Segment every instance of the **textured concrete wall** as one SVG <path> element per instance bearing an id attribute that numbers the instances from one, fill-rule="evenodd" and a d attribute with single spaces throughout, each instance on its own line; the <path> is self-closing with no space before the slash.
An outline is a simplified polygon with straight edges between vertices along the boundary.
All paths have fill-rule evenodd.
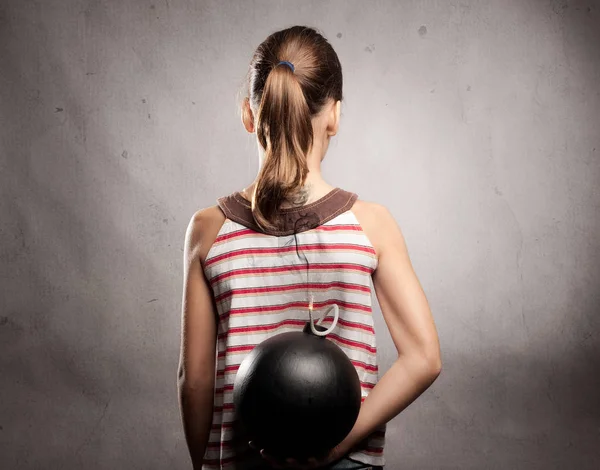
<path id="1" fill-rule="evenodd" d="M 388 426 L 388 469 L 599 469 L 600 419 L 600 3 L 592 1 L 474 1 L 284 2 L 160 0 L 134 1 L 102 0 L 0 0 L 0 468 L 5 469 L 144 469 L 189 468 L 176 397 L 182 282 L 182 246 L 186 225 L 194 210 L 213 204 L 217 197 L 249 185 L 257 170 L 255 141 L 241 128 L 237 96 L 253 49 L 272 31 L 297 23 L 320 27 L 338 52 L 345 74 L 341 130 L 331 146 L 323 168 L 329 182 L 389 206 L 405 233 L 413 263 L 429 299 L 442 342 L 444 368 L 438 382 Z M 389 367 L 395 352 L 380 311 L 376 312 L 382 372 Z"/>

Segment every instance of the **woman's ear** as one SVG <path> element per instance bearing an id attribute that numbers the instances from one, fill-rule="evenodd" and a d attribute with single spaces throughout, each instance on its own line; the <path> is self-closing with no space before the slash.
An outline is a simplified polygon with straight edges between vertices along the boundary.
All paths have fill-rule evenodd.
<path id="1" fill-rule="evenodd" d="M 328 127 L 328 135 L 333 136 L 337 134 L 339 128 L 339 124 L 341 112 L 341 102 L 342 101 L 338 100 L 332 105 L 330 123 Z"/>
<path id="2" fill-rule="evenodd" d="M 254 122 L 254 117 L 249 103 L 249 99 L 247 96 L 242 103 L 242 109 L 241 116 L 242 122 L 245 128 L 249 133 L 255 133 Z"/>

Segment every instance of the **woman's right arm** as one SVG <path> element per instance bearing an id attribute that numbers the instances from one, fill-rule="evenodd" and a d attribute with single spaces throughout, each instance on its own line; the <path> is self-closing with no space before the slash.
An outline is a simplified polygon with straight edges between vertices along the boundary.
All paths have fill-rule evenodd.
<path id="1" fill-rule="evenodd" d="M 184 264 L 180 359 L 178 373 L 178 391 L 179 403 L 185 436 L 194 469 L 201 469 L 212 424 L 213 403 L 215 379 L 216 341 L 216 333 L 217 329 L 216 316 L 211 290 L 202 270 L 201 257 L 207 253 L 210 234 L 206 233 L 213 231 L 208 210 L 198 212 L 192 217 L 186 232 L 184 247 Z"/>

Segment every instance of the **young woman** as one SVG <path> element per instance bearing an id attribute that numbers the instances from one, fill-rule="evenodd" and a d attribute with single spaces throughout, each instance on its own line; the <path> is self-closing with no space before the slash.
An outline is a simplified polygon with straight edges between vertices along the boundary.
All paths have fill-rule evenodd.
<path id="1" fill-rule="evenodd" d="M 248 95 L 242 103 L 242 120 L 246 131 L 256 134 L 261 165 L 257 178 L 249 187 L 218 199 L 218 205 L 200 210 L 192 216 L 185 238 L 181 357 L 178 374 L 179 399 L 184 430 L 194 469 L 324 468 L 339 469 L 380 469 L 384 464 L 384 443 L 394 441 L 392 436 L 385 437 L 386 423 L 402 411 L 431 385 L 441 371 L 441 354 L 435 325 L 424 293 L 412 267 L 402 233 L 389 211 L 383 205 L 358 199 L 357 195 L 326 183 L 319 167 L 339 126 L 342 92 L 342 69 L 337 55 L 327 40 L 313 28 L 296 26 L 271 34 L 255 51 L 248 72 Z M 326 456 L 301 463 L 292 459 L 278 460 L 246 441 L 237 426 L 233 404 L 233 383 L 240 363 L 253 347 L 272 335 L 301 329 L 308 319 L 309 304 L 317 316 L 335 303 L 339 309 L 339 321 L 327 338 L 339 346 L 353 362 L 360 379 L 363 399 L 358 419 L 348 436 Z M 398 356 L 384 376 L 379 377 L 371 305 L 371 280 Z"/>

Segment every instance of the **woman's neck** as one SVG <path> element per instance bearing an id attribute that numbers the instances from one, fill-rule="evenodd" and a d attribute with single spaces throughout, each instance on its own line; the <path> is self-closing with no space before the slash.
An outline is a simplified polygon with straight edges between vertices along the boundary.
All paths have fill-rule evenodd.
<path id="1" fill-rule="evenodd" d="M 321 198 L 334 189 L 335 187 L 326 182 L 320 175 L 316 175 L 309 172 L 303 185 L 289 199 L 281 204 L 281 208 L 291 208 L 305 205 L 315 201 Z M 251 200 L 254 189 L 257 182 L 253 182 L 252 184 L 240 192 L 244 198 Z"/>

